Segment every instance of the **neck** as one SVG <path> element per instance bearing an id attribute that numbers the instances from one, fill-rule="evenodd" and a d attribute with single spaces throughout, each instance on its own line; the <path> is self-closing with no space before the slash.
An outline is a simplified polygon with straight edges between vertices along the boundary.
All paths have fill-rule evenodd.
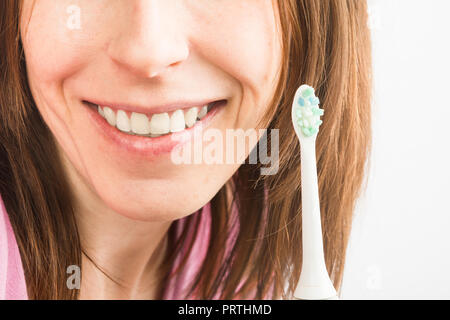
<path id="1" fill-rule="evenodd" d="M 159 269 L 166 250 L 166 233 L 171 223 L 165 223 L 134 221 L 108 210 L 96 211 L 80 210 L 77 214 L 77 222 L 83 251 L 82 270 L 82 282 L 80 298 L 85 299 L 153 299 L 157 298 L 157 289 L 161 276 Z"/>
<path id="2" fill-rule="evenodd" d="M 80 299 L 157 299 L 157 291 L 161 276 L 159 268 L 165 255 L 167 243 L 166 236 L 172 221 L 151 222 L 133 220 L 115 212 L 105 205 L 87 185 L 65 158 L 64 163 L 74 197 L 74 210 L 83 253 L 82 258 L 82 280 L 80 294 Z"/>

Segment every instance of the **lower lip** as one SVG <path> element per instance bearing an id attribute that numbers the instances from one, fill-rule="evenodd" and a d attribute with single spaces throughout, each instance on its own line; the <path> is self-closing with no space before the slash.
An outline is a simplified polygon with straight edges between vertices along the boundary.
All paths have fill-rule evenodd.
<path id="1" fill-rule="evenodd" d="M 112 126 L 98 113 L 97 109 L 83 102 L 86 107 L 89 116 L 98 132 L 108 143 L 117 147 L 124 152 L 146 158 L 153 158 L 170 153 L 177 146 L 191 140 L 194 136 L 195 129 L 201 125 L 203 130 L 209 126 L 214 118 L 222 111 L 227 102 L 223 100 L 213 107 L 201 121 L 197 121 L 195 125 L 180 132 L 172 133 L 158 137 L 152 138 L 127 134 Z"/>

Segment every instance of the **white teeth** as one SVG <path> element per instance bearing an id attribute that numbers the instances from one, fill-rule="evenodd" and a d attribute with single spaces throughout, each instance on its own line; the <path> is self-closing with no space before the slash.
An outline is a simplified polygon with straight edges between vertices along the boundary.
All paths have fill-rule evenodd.
<path id="1" fill-rule="evenodd" d="M 200 120 L 205 117 L 208 111 L 207 108 L 207 106 L 206 106 L 202 107 L 202 108 L 198 114 L 198 117 Z"/>
<path id="2" fill-rule="evenodd" d="M 198 108 L 196 107 L 194 107 L 190 109 L 184 114 L 184 119 L 187 127 L 189 128 L 191 127 L 196 123 L 198 114 Z"/>
<path id="3" fill-rule="evenodd" d="M 170 124 L 170 131 L 173 132 L 179 132 L 184 130 L 185 128 L 185 123 L 184 114 L 182 110 L 177 110 L 172 114 Z"/>
<path id="4" fill-rule="evenodd" d="M 104 107 L 103 109 L 105 117 L 107 121 L 111 126 L 115 126 L 116 124 L 116 116 L 113 110 L 108 107 Z"/>
<path id="5" fill-rule="evenodd" d="M 151 134 L 160 134 L 160 135 L 169 133 L 170 129 L 170 119 L 168 113 L 162 113 L 160 114 L 154 114 L 150 122 L 150 128 Z"/>
<path id="6" fill-rule="evenodd" d="M 116 127 L 120 130 L 124 132 L 130 132 L 131 130 L 130 120 L 129 119 L 126 113 L 122 110 L 118 110 L 117 114 L 116 123 Z"/>
<path id="7" fill-rule="evenodd" d="M 131 129 L 133 133 L 145 135 L 150 133 L 150 123 L 148 118 L 147 115 L 133 112 L 131 115 L 131 120 L 130 118 L 131 125 Z"/>
<path id="8" fill-rule="evenodd" d="M 171 116 L 167 113 L 154 114 L 152 117 L 142 113 L 132 112 L 130 118 L 128 117 L 126 112 L 122 110 L 118 110 L 116 115 L 116 111 L 106 106 L 98 106 L 97 108 L 99 114 L 106 119 L 108 123 L 123 132 L 152 137 L 158 137 L 173 132 L 180 132 L 195 125 L 196 122 L 204 118 L 208 112 L 208 106 L 198 107 L 192 107 L 184 112 L 182 109 L 176 110 Z"/>
<path id="9" fill-rule="evenodd" d="M 105 115 L 101 106 L 98 106 L 98 113 L 103 117 L 105 117 Z"/>

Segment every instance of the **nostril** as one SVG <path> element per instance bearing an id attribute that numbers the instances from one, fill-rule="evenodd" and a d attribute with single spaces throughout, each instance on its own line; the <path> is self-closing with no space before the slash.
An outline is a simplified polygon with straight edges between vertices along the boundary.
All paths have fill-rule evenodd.
<path id="1" fill-rule="evenodd" d="M 181 61 L 177 61 L 179 62 L 175 62 L 169 65 L 169 67 L 175 67 L 181 64 Z"/>
<path id="2" fill-rule="evenodd" d="M 169 65 L 165 68 L 162 68 L 158 70 L 152 70 L 148 72 L 147 76 L 150 78 L 154 78 L 158 76 L 164 72 L 166 70 L 170 70 L 172 68 L 176 67 L 181 64 L 181 61 L 177 62 L 175 62 Z"/>

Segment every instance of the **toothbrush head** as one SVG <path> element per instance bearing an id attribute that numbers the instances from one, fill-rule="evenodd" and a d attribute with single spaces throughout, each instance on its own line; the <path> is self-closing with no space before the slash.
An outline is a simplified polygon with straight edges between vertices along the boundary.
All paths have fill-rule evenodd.
<path id="1" fill-rule="evenodd" d="M 298 89 L 295 95 L 292 107 L 292 119 L 294 128 L 297 136 L 311 137 L 316 136 L 322 123 L 320 117 L 324 114 L 324 110 L 319 107 L 320 100 L 315 94 L 314 88 L 307 85 L 301 85 Z"/>

